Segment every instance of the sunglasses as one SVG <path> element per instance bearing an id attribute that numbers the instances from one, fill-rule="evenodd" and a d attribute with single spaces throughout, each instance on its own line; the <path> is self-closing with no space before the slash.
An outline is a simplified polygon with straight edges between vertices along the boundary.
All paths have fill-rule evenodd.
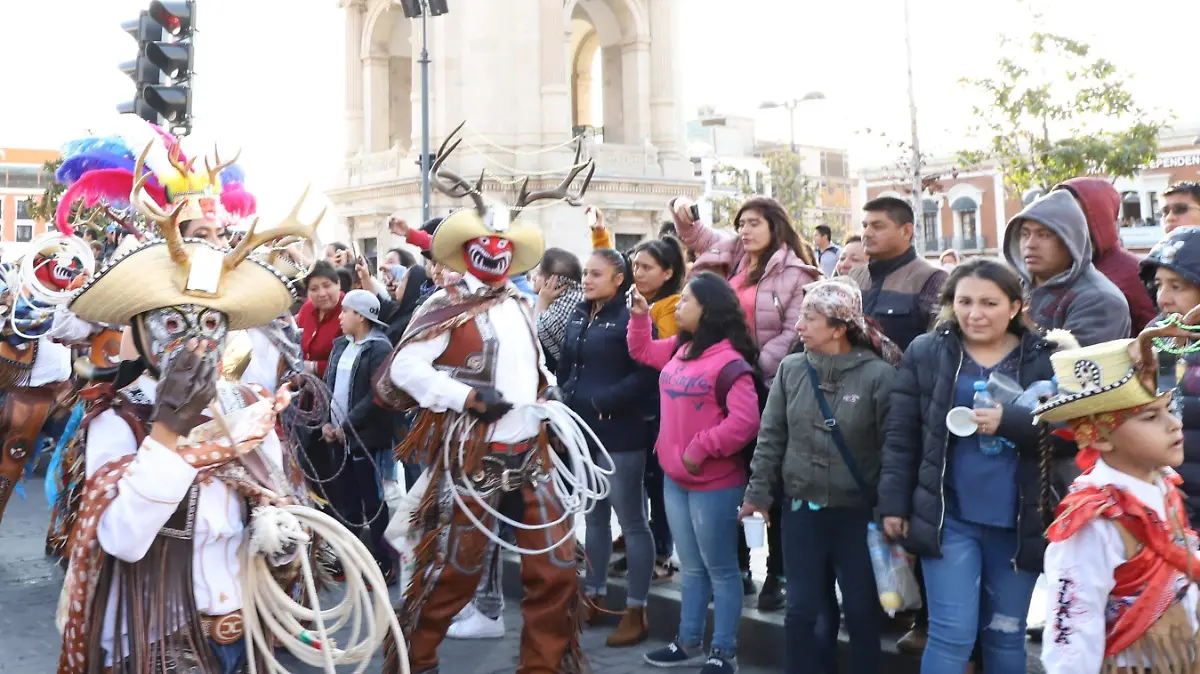
<path id="1" fill-rule="evenodd" d="M 1161 214 L 1164 218 L 1170 215 L 1177 215 L 1181 216 L 1186 214 L 1189 210 L 1196 209 L 1200 209 L 1200 207 L 1187 204 L 1177 203 L 1164 206 L 1161 210 Z"/>

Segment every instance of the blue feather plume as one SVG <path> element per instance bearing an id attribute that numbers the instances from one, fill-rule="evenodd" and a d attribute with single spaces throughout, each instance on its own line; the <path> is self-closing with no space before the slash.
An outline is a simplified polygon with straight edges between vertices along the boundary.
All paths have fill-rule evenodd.
<path id="1" fill-rule="evenodd" d="M 64 160 L 57 171 L 55 177 L 57 181 L 69 185 L 80 179 L 85 173 L 100 169 L 123 169 L 132 173 L 135 167 L 135 161 L 133 157 L 110 152 L 105 149 L 94 149 L 75 154 Z"/>
<path id="2" fill-rule="evenodd" d="M 92 137 L 70 141 L 62 147 L 62 154 L 65 159 L 86 152 L 102 152 L 113 155 L 128 156 L 131 160 L 136 157 L 129 146 L 121 138 L 113 136 L 106 136 L 102 137 Z"/>
<path id="3" fill-rule="evenodd" d="M 223 169 L 219 176 L 220 181 L 222 186 L 234 183 L 244 183 L 244 171 L 240 165 L 235 163 Z"/>

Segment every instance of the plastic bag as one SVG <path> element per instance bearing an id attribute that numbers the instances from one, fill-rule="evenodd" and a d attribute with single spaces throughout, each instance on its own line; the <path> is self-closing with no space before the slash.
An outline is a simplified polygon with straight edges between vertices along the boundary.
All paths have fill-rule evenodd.
<path id="1" fill-rule="evenodd" d="M 987 384 L 987 392 L 991 394 L 992 398 L 1002 405 L 1008 405 L 1013 403 L 1023 392 L 1019 383 L 1010 377 L 999 373 L 993 373 L 988 377 Z"/>
<path id="2" fill-rule="evenodd" d="M 422 531 L 411 526 L 412 515 L 419 506 L 430 483 L 430 471 L 425 471 L 400 501 L 384 534 L 385 539 L 400 556 L 399 568 L 400 572 L 399 587 L 407 588 L 412 577 L 414 566 L 414 549 L 420 541 Z"/>
<path id="3" fill-rule="evenodd" d="M 892 617 L 898 612 L 916 610 L 922 607 L 919 588 L 913 568 L 912 559 L 899 544 L 889 543 L 874 523 L 870 523 L 867 534 L 867 541 L 881 606 Z"/>
<path id="4" fill-rule="evenodd" d="M 1014 402 L 1015 405 L 1032 410 L 1039 405 L 1042 398 L 1048 398 L 1054 396 L 1057 392 L 1057 387 L 1053 381 L 1045 380 L 1039 380 L 1030 385 Z"/>

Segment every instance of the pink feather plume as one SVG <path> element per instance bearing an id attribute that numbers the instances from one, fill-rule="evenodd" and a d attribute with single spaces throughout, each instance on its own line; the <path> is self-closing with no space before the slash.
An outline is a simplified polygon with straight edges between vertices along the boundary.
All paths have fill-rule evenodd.
<path id="1" fill-rule="evenodd" d="M 239 219 L 248 217 L 256 213 L 256 198 L 242 187 L 241 183 L 226 183 L 220 197 L 223 208 L 231 215 Z"/>
<path id="2" fill-rule="evenodd" d="M 133 173 L 124 169 L 101 169 L 86 173 L 82 178 L 74 183 L 61 195 L 56 212 L 55 223 L 60 233 L 70 236 L 74 234 L 74 229 L 69 220 L 76 201 L 83 200 L 85 207 L 91 207 L 102 201 L 112 204 L 128 203 L 133 184 Z M 160 206 L 166 207 L 166 198 L 164 188 L 147 180 L 145 187 L 146 194 Z"/>

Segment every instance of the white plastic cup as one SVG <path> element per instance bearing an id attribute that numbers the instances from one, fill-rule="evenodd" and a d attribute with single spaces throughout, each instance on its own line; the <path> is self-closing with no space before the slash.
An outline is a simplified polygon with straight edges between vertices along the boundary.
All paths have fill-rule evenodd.
<path id="1" fill-rule="evenodd" d="M 754 513 L 743 518 L 742 521 L 747 547 L 751 549 L 760 548 L 765 545 L 765 536 L 766 522 L 764 516 L 758 513 Z"/>
<path id="2" fill-rule="evenodd" d="M 946 416 L 946 426 L 948 431 L 959 437 L 968 437 L 974 434 L 978 431 L 978 425 L 974 420 L 974 409 L 960 406 L 950 409 Z"/>

